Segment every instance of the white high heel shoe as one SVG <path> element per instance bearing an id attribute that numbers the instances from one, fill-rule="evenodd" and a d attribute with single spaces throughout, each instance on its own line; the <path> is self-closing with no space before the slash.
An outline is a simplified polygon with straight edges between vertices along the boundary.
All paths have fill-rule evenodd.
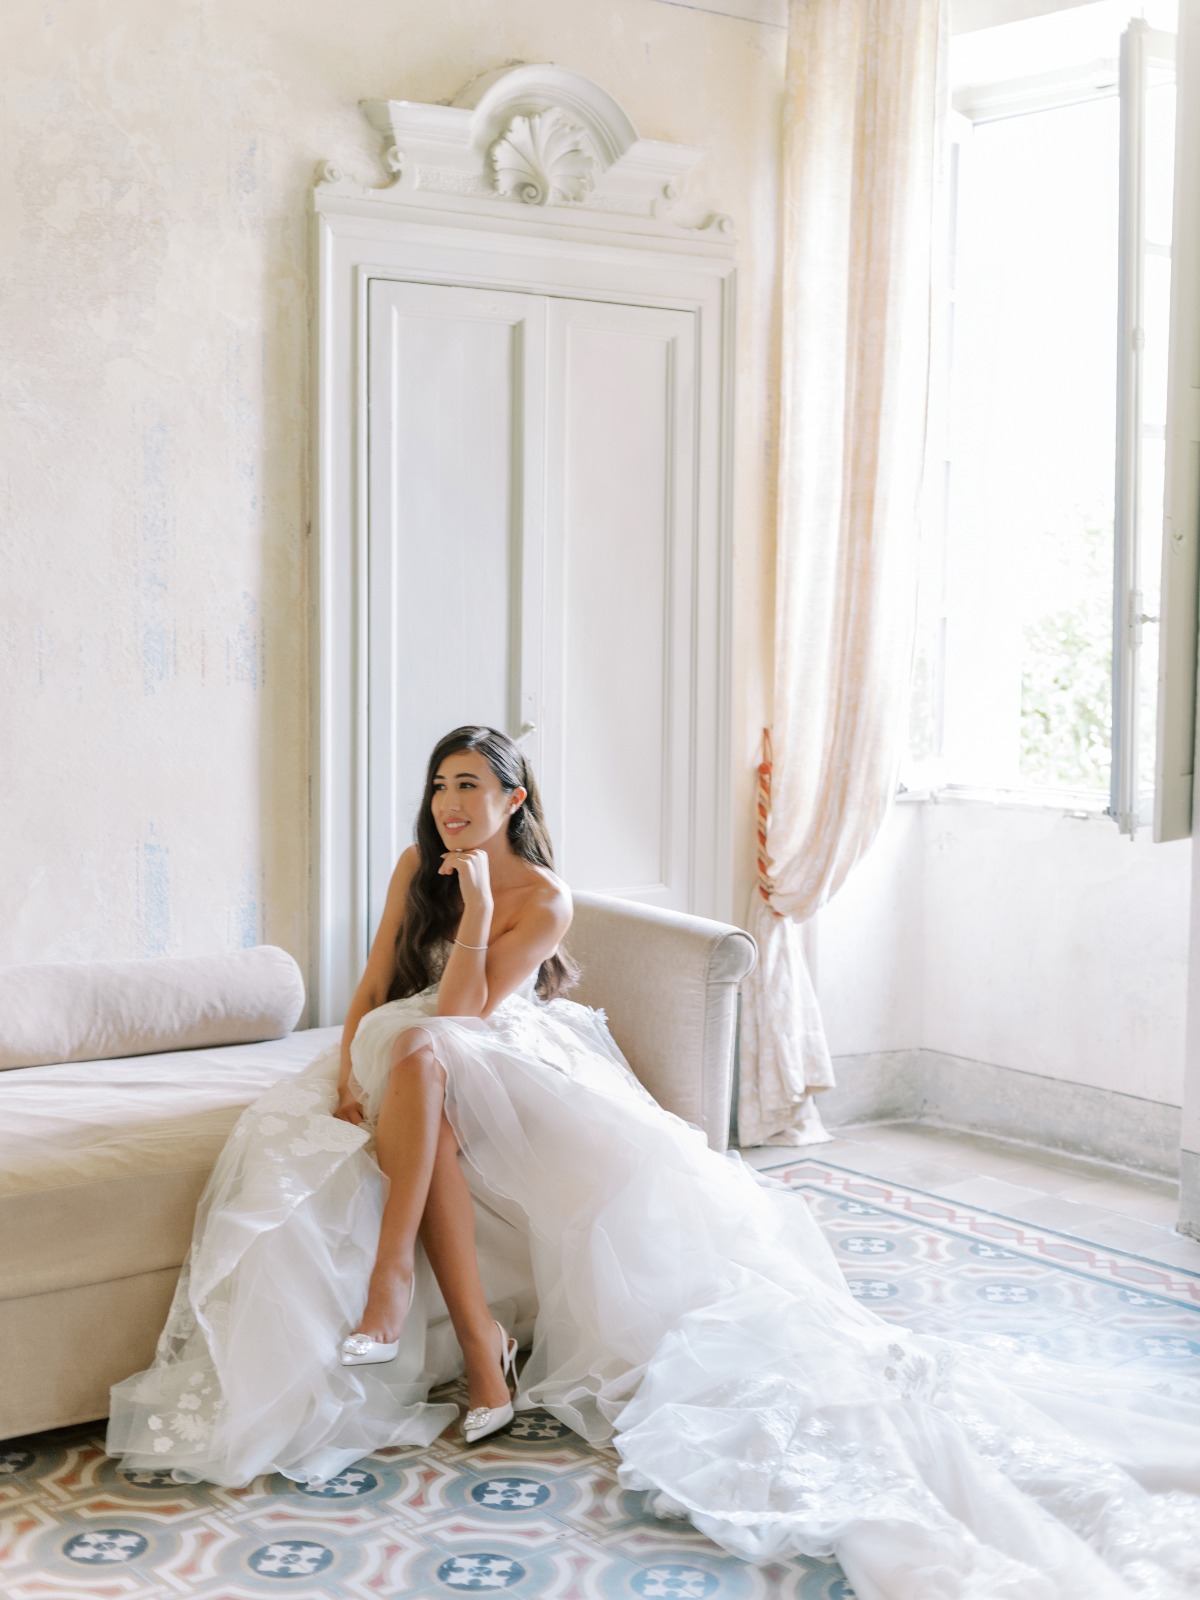
<path id="1" fill-rule="evenodd" d="M 506 1404 L 498 1408 L 478 1407 L 469 1410 L 461 1425 L 462 1438 L 467 1443 L 473 1443 L 506 1427 L 514 1418 L 514 1409 L 511 1399 Z M 515 1338 L 509 1336 L 503 1326 L 495 1322 L 501 1337 L 501 1360 L 502 1374 L 507 1382 L 513 1367 L 518 1346 Z"/>
<path id="2" fill-rule="evenodd" d="M 339 1361 L 342 1366 L 383 1363 L 393 1360 L 398 1353 L 400 1338 L 388 1343 L 378 1341 L 362 1332 L 349 1335 L 343 1340 L 339 1348 Z M 405 1311 L 405 1321 L 411 1309 L 415 1290 L 415 1277 L 410 1283 L 410 1290 Z"/>

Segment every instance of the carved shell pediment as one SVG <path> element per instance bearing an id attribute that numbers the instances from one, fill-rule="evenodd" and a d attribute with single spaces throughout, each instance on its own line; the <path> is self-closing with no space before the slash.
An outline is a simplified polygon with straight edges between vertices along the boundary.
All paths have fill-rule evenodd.
<path id="1" fill-rule="evenodd" d="M 516 203 L 506 214 L 510 222 L 522 217 L 542 228 L 549 222 L 540 208 L 556 212 L 552 225 L 578 226 L 575 213 L 588 212 L 588 223 L 597 227 L 677 237 L 690 235 L 731 244 L 732 222 L 727 216 L 705 214 L 683 199 L 683 182 L 703 153 L 683 146 L 640 138 L 626 113 L 607 91 L 577 72 L 546 64 L 510 66 L 475 80 L 452 105 L 397 101 L 363 101 L 363 112 L 384 140 L 383 162 L 390 180 L 382 191 L 363 190 L 328 163 L 321 169 L 318 186 L 327 196 L 387 195 L 393 204 L 427 203 L 464 213 Z"/>
<path id="2" fill-rule="evenodd" d="M 539 113 L 514 116 L 504 134 L 491 145 L 487 159 L 497 193 L 530 205 L 584 201 L 596 184 L 598 160 L 583 130 L 570 120 L 562 110 L 553 107 Z"/>

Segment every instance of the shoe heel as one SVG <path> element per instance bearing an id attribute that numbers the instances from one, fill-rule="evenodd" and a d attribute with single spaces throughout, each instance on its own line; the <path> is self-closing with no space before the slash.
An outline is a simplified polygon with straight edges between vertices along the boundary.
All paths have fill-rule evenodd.
<path id="1" fill-rule="evenodd" d="M 497 1323 L 501 1333 L 504 1346 L 501 1359 L 502 1373 L 507 1381 L 512 1376 L 515 1383 L 515 1360 L 518 1348 L 517 1338 L 508 1335 L 507 1331 Z"/>
<path id="2" fill-rule="evenodd" d="M 473 1443 L 498 1431 L 512 1422 L 515 1414 L 511 1400 L 502 1407 L 492 1408 L 480 1407 L 469 1410 L 460 1426 L 461 1436 L 466 1443 Z M 516 1339 L 508 1334 L 506 1329 L 497 1321 L 495 1325 L 500 1333 L 502 1346 L 500 1356 L 502 1374 L 507 1384 L 513 1371 L 518 1345 Z"/>

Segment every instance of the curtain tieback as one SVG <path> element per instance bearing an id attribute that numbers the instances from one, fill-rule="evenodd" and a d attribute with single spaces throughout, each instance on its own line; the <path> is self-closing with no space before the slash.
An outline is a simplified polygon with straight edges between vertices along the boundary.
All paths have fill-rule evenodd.
<path id="1" fill-rule="evenodd" d="M 757 888 L 771 913 L 778 918 L 782 916 L 770 902 L 773 887 L 767 868 L 767 832 L 770 809 L 773 756 L 770 728 L 763 728 L 763 756 L 759 766 L 756 804 L 757 870 Z"/>

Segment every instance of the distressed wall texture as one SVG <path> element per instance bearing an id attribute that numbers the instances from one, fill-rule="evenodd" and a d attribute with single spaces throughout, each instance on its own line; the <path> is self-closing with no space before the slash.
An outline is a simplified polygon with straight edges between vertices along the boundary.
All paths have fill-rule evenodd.
<path id="1" fill-rule="evenodd" d="M 992 1119 L 1011 1116 L 1030 1089 L 1004 1074 L 1019 1073 L 1102 1092 L 1078 1101 L 1082 1115 L 1100 1118 L 1086 1136 L 1117 1146 L 1102 1124 L 1126 1114 L 1130 1100 L 1177 1108 L 1182 1104 L 1189 959 L 1190 840 L 1154 845 L 1144 829 L 1132 843 L 1109 818 L 951 799 L 896 805 L 871 852 L 816 921 L 817 987 L 833 1054 L 861 1058 L 917 1050 L 926 1058 L 911 1082 L 929 1105 L 965 1105 L 967 1092 L 949 1093 L 946 1063 L 963 1062 L 965 1079 L 994 1094 Z M 1030 1136 L 1054 1143 L 1071 1099 L 1044 1083 L 1038 1107 L 1030 1104 Z M 1132 1129 L 1129 1157 L 1156 1166 L 1161 1129 L 1179 1121 L 1147 1112 L 1140 1155 Z"/>
<path id="2" fill-rule="evenodd" d="M 333 159 L 363 181 L 380 182 L 375 140 L 356 107 L 360 98 L 450 99 L 471 77 L 509 61 L 550 61 L 588 73 L 621 100 L 642 135 L 698 145 L 711 152 L 700 198 L 734 215 L 741 244 L 735 603 L 738 905 L 750 888 L 752 765 L 764 714 L 768 579 L 769 391 L 778 123 L 786 37 L 780 26 L 653 0 L 357 0 L 346 6 L 327 0 L 18 0 L 3 10 L 0 196 L 0 963 L 219 951 L 268 939 L 306 962 L 308 899 L 307 471 L 308 467 L 307 193 L 318 160 Z"/>

